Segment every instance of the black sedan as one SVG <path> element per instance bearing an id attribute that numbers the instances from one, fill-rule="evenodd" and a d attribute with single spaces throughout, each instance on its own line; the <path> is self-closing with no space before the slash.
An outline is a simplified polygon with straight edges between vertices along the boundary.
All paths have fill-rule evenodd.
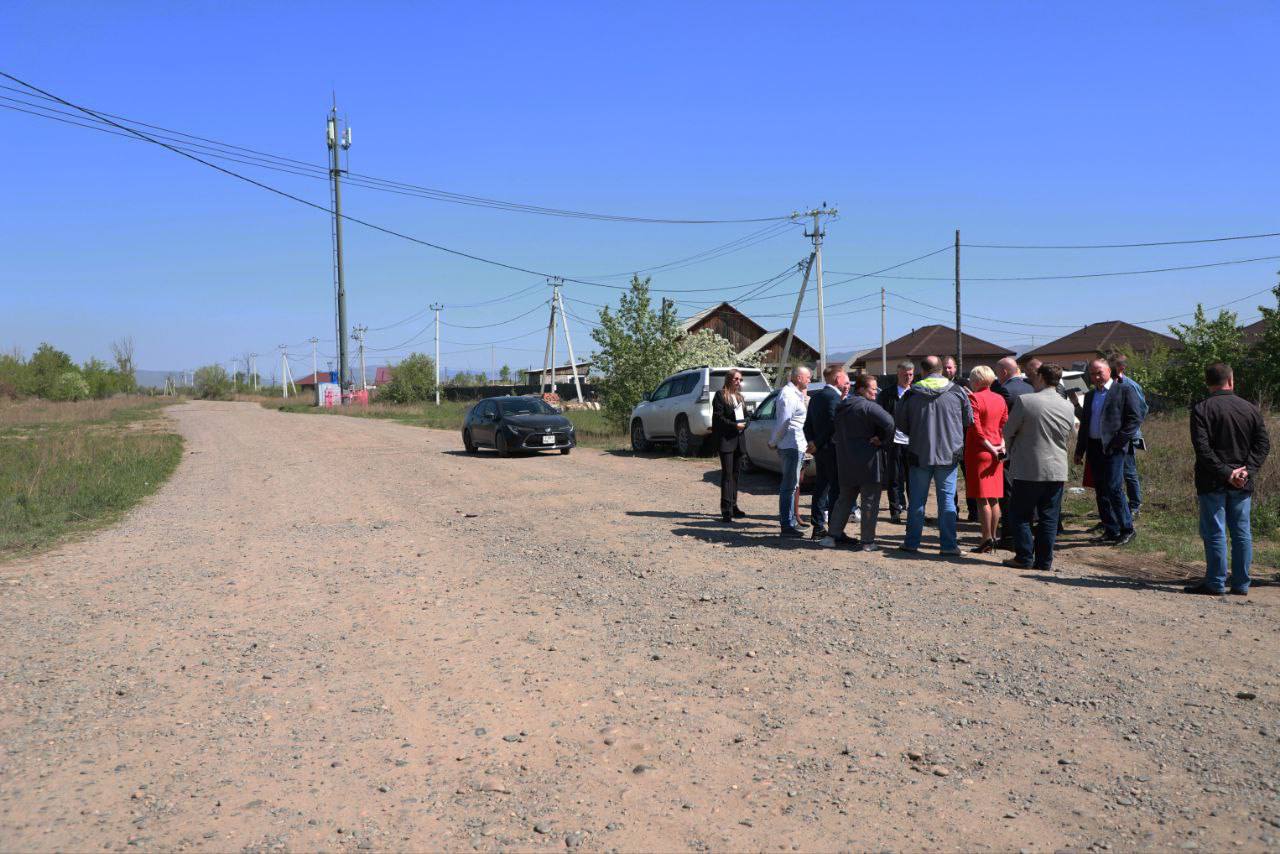
<path id="1" fill-rule="evenodd" d="M 524 396 L 502 396 L 481 401 L 470 410 L 463 425 L 462 436 L 467 453 L 476 453 L 480 446 L 491 446 L 504 458 L 515 452 L 534 452 L 544 450 L 558 450 L 566 456 L 577 443 L 573 424 L 540 398 Z"/>

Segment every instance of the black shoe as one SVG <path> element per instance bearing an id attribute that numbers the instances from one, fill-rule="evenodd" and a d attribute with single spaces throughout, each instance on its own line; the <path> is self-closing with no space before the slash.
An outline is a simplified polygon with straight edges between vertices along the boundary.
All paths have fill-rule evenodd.
<path id="1" fill-rule="evenodd" d="M 1047 566 L 1037 565 L 1033 564 L 1032 568 L 1034 571 L 1047 572 L 1055 572 L 1059 571 L 1051 565 Z"/>
<path id="2" fill-rule="evenodd" d="M 896 550 L 902 552 L 913 554 L 919 553 L 919 548 L 914 548 L 908 547 L 904 545 L 899 545 Z"/>
<path id="3" fill-rule="evenodd" d="M 806 536 L 804 532 L 795 528 L 782 528 L 780 534 L 781 538 L 798 538 L 802 539 Z"/>
<path id="4" fill-rule="evenodd" d="M 890 523 L 897 525 L 899 524 L 903 524 L 903 518 L 901 513 L 891 513 L 889 519 Z"/>
<path id="5" fill-rule="evenodd" d="M 1248 588 L 1233 588 L 1228 591 L 1230 595 L 1236 596 L 1247 597 L 1248 595 Z"/>
<path id="6" fill-rule="evenodd" d="M 1016 558 L 1009 558 L 1002 561 L 1002 565 L 1012 568 L 1019 569 L 1031 569 L 1032 565 L 1025 561 L 1020 560 Z"/>
<path id="7" fill-rule="evenodd" d="M 814 526 L 810 535 L 812 539 L 820 539 L 828 535 L 827 529 Z"/>
<path id="8" fill-rule="evenodd" d="M 739 508 L 735 507 L 732 512 L 733 518 L 745 518 L 748 514 L 744 511 Z"/>
<path id="9" fill-rule="evenodd" d="M 1121 534 L 1121 535 L 1112 542 L 1112 545 L 1117 546 L 1123 546 L 1133 541 L 1136 537 L 1136 531 L 1131 530 Z"/>
<path id="10" fill-rule="evenodd" d="M 1087 529 L 1086 533 L 1093 534 L 1097 533 L 1106 529 L 1103 523 L 1100 522 Z"/>
<path id="11" fill-rule="evenodd" d="M 835 541 L 838 546 L 857 548 L 861 546 L 861 540 L 856 537 L 852 537 L 843 534 L 835 539 Z"/>
<path id="12" fill-rule="evenodd" d="M 1089 543 L 1093 545 L 1104 545 L 1109 546 L 1117 544 L 1120 538 L 1119 536 L 1112 536 L 1108 534 L 1104 534 L 1104 535 L 1090 539 Z"/>
<path id="13" fill-rule="evenodd" d="M 731 515 L 722 515 L 721 518 L 722 523 L 728 524 L 732 524 L 735 518 Z"/>
<path id="14" fill-rule="evenodd" d="M 1189 594 L 1199 595 L 1220 596 L 1225 595 L 1226 591 L 1222 589 L 1215 589 L 1207 586 L 1203 581 L 1195 585 L 1191 585 L 1183 588 L 1183 592 Z"/>

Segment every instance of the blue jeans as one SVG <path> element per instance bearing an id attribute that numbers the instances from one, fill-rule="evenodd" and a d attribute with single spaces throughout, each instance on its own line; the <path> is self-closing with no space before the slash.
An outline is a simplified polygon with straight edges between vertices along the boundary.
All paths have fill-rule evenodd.
<path id="1" fill-rule="evenodd" d="M 936 486 L 940 548 L 944 551 L 956 550 L 957 546 L 957 516 L 955 498 L 957 475 L 957 463 L 948 465 L 924 466 L 911 466 L 908 473 L 908 497 L 909 505 L 905 536 L 903 545 L 910 549 L 919 549 L 925 517 L 925 506 L 931 482 Z"/>
<path id="2" fill-rule="evenodd" d="M 815 475 L 812 491 L 812 524 L 819 529 L 827 529 L 830 510 L 833 508 L 840 493 L 835 445 L 830 444 L 815 453 Z"/>
<path id="3" fill-rule="evenodd" d="M 1126 455 L 1124 466 L 1124 478 L 1128 503 L 1131 512 L 1138 509 L 1142 503 L 1141 487 L 1136 464 L 1136 454 L 1132 451 Z"/>
<path id="4" fill-rule="evenodd" d="M 782 530 L 797 528 L 798 520 L 795 514 L 795 497 L 800 478 L 803 455 L 801 450 L 796 448 L 779 448 L 778 452 L 781 465 L 781 477 L 779 491 L 779 516 Z"/>
<path id="5" fill-rule="evenodd" d="M 1133 531 L 1133 523 L 1125 489 L 1124 474 L 1125 462 L 1129 455 L 1122 453 L 1105 454 L 1100 440 L 1090 439 L 1087 448 L 1087 456 L 1093 478 L 1098 510 L 1105 534 L 1112 539 Z"/>
<path id="6" fill-rule="evenodd" d="M 1225 489 L 1198 496 L 1200 512 L 1200 531 L 1204 544 L 1207 568 L 1204 585 L 1216 590 L 1224 590 L 1227 579 L 1227 534 L 1229 530 L 1231 542 L 1231 569 L 1230 586 L 1232 590 L 1247 591 L 1250 583 L 1249 571 L 1252 557 L 1252 542 L 1250 524 L 1251 492 L 1233 489 Z"/>
<path id="7" fill-rule="evenodd" d="M 1060 481 L 1039 481 L 1015 480 L 1008 503 L 1010 526 L 1015 547 L 1015 559 L 1030 564 L 1037 569 L 1049 571 L 1052 567 L 1064 482 Z M 1032 517 L 1036 518 L 1033 537 Z"/>

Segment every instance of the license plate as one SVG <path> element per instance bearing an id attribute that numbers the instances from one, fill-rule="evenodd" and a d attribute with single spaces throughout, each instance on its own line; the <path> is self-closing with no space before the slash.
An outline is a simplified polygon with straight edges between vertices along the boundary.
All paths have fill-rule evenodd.
<path id="1" fill-rule="evenodd" d="M 544 435 L 542 438 L 542 443 L 545 445 L 554 445 L 556 441 L 554 435 Z"/>

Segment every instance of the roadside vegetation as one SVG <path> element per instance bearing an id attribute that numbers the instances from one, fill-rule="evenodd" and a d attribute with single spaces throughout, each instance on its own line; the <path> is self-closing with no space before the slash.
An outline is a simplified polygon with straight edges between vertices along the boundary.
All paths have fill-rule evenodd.
<path id="1" fill-rule="evenodd" d="M 161 408 L 173 401 L 151 397 L 120 396 L 109 399 L 59 402 L 34 398 L 0 403 L 0 560 L 28 554 L 110 523 L 153 492 L 172 474 L 181 458 L 182 440 L 163 417 Z"/>
<path id="2" fill-rule="evenodd" d="M 75 401 L 106 398 L 119 394 L 131 394 L 137 391 L 133 340 L 127 337 L 111 344 L 112 363 L 93 358 L 77 366 L 68 354 L 47 343 L 41 344 L 29 359 L 17 350 L 0 356 L 0 399 L 38 398 L 57 401 Z"/>

